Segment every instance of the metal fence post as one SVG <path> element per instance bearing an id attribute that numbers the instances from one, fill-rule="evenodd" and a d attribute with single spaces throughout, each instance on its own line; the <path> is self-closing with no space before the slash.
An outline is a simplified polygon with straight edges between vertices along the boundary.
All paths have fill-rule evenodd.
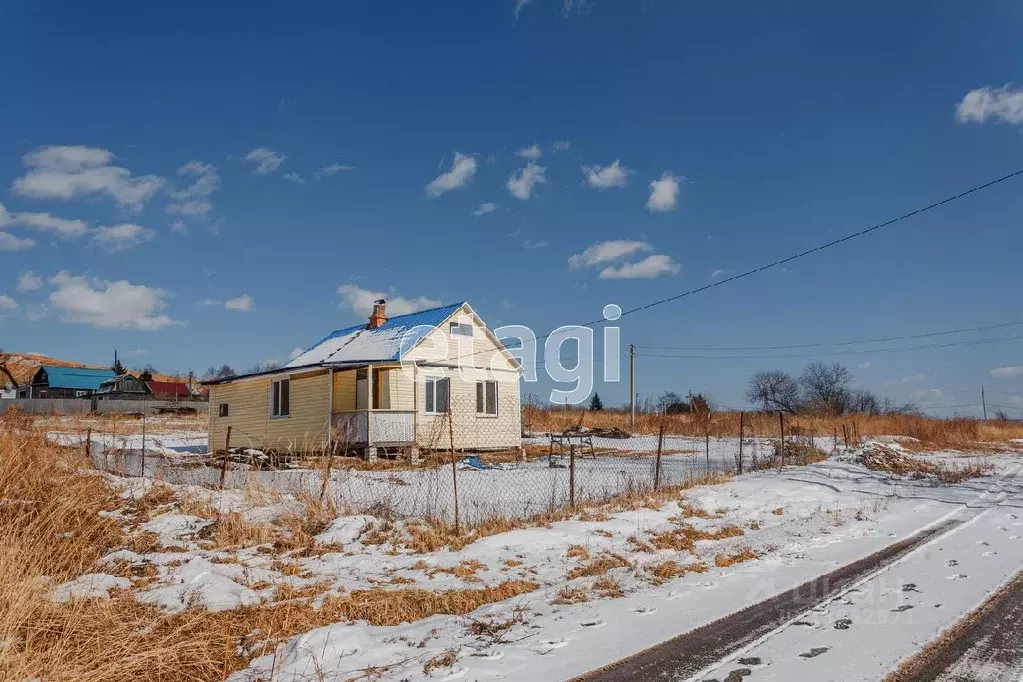
<path id="1" fill-rule="evenodd" d="M 452 471 L 453 483 L 454 521 L 454 528 L 456 536 L 460 534 L 460 522 L 457 466 L 453 430 L 453 415 L 451 409 L 451 404 L 449 400 L 448 415 L 448 429 L 450 453 Z"/>
<path id="2" fill-rule="evenodd" d="M 230 444 L 232 427 L 228 425 L 225 442 L 225 451 L 221 466 L 219 486 L 222 491 L 224 489 L 225 483 L 227 465 L 230 449 Z"/>
<path id="3" fill-rule="evenodd" d="M 664 431 L 664 424 L 662 423 L 659 428 L 658 441 L 657 446 L 654 479 L 654 489 L 655 491 L 659 490 L 662 459 L 662 451 Z"/>
<path id="4" fill-rule="evenodd" d="M 784 436 L 784 414 L 779 410 L 779 431 L 780 435 L 779 456 L 779 469 L 784 466 L 784 457 L 785 459 L 784 448 L 785 443 Z"/>
<path id="5" fill-rule="evenodd" d="M 570 507 L 574 509 L 575 507 L 575 468 L 576 448 L 575 444 L 569 442 L 569 481 L 570 493 L 569 497 Z"/>
<path id="6" fill-rule="evenodd" d="M 740 476 L 743 472 L 743 451 L 744 429 L 744 412 L 740 412 L 739 439 L 739 451 L 737 472 Z"/>

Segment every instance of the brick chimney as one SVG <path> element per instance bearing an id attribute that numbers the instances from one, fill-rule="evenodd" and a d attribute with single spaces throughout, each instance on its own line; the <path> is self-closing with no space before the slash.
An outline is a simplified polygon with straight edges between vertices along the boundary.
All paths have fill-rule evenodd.
<path id="1" fill-rule="evenodd" d="M 385 314 L 385 299 L 379 299 L 374 302 L 372 313 L 369 318 L 368 329 L 376 329 L 383 325 L 388 319 Z"/>

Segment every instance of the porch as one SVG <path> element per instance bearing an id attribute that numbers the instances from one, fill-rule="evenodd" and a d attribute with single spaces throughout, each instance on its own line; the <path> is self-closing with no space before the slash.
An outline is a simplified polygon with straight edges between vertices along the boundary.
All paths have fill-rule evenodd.
<path id="1" fill-rule="evenodd" d="M 332 444 L 338 448 L 396 447 L 413 445 L 415 441 L 415 410 L 365 409 L 332 413 Z"/>

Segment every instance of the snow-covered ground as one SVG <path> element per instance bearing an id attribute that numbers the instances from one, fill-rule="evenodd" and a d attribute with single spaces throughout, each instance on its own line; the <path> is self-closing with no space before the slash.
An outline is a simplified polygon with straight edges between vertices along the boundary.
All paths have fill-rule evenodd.
<path id="1" fill-rule="evenodd" d="M 405 522 L 386 523 L 370 515 L 339 517 L 316 538 L 316 551 L 268 553 L 266 545 L 214 550 L 203 540 L 212 518 L 183 512 L 179 502 L 170 502 L 142 520 L 123 517 L 134 533 L 159 538 L 150 552 L 120 550 L 105 557 L 96 572 L 58 588 L 58 598 L 101 595 L 124 586 L 123 567 L 130 566 L 135 598 L 175 611 L 197 605 L 220 610 L 276 602 L 282 585 L 309 592 L 312 603 L 358 590 L 417 588 L 433 592 L 498 586 L 509 579 L 536 582 L 537 589 L 504 602 L 488 604 L 465 616 L 440 615 L 391 627 L 339 622 L 294 637 L 231 678 L 237 681 L 347 679 L 368 668 L 384 668 L 388 679 L 562 680 L 605 665 L 827 573 L 929 526 L 968 513 L 968 523 L 918 550 L 837 601 L 750 648 L 742 658 L 761 658 L 761 665 L 734 665 L 707 672 L 706 678 L 723 678 L 734 667 L 746 667 L 759 679 L 877 679 L 880 670 L 890 668 L 976 604 L 1023 562 L 1018 492 L 1023 458 L 1008 453 L 983 458 L 995 468 L 992 475 L 948 486 L 868 471 L 848 453 L 815 465 L 752 473 L 718 485 L 692 487 L 677 501 L 606 515 L 591 515 L 538 527 L 524 527 L 481 538 L 460 549 L 417 554 L 402 546 L 372 540 L 375 530 L 400 535 Z M 173 484 L 176 499 L 200 499 L 221 513 L 237 512 L 250 521 L 274 523 L 303 511 L 303 505 L 290 494 L 254 495 L 251 488 L 216 491 L 200 485 Z M 331 483 L 336 496 L 384 487 L 414 489 L 450 480 L 450 469 L 440 472 L 349 472 Z M 525 478 L 538 488 L 568 472 L 533 463 L 515 468 L 460 472 L 460 493 L 472 487 L 462 481 L 499 481 L 504 475 Z M 621 456 L 577 461 L 583 482 L 603 459 L 618 476 L 650 461 Z M 110 477 L 129 501 L 154 486 L 153 479 Z M 321 472 L 272 472 L 276 479 L 299 481 L 299 488 L 319 490 Z M 957 452 L 928 455 L 944 461 L 977 460 Z M 493 497 L 486 504 L 508 509 L 513 500 Z M 161 443 L 171 457 L 181 445 L 170 439 Z M 478 484 L 482 497 L 500 494 L 488 484 Z M 673 455 L 683 462 L 706 457 L 700 453 Z M 799 656 L 815 647 L 828 649 L 813 658 Z M 720 460 L 733 454 L 722 438 Z M 673 542 L 691 532 L 692 546 Z M 878 651 L 877 662 L 862 652 Z M 240 476 L 271 472 L 233 472 Z M 834 627 L 848 617 L 849 627 Z"/>

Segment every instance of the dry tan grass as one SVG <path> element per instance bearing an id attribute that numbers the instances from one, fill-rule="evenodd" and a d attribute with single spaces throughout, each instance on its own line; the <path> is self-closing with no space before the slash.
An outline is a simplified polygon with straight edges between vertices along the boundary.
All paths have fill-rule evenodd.
<path id="1" fill-rule="evenodd" d="M 592 589 L 599 597 L 609 599 L 624 597 L 624 592 L 619 583 L 613 578 L 605 576 L 594 583 Z"/>
<path id="2" fill-rule="evenodd" d="M 732 553 L 717 553 L 714 560 L 716 566 L 722 568 L 730 566 L 734 564 L 752 560 L 758 558 L 759 554 L 749 546 L 741 548 L 739 551 Z"/>
<path id="3" fill-rule="evenodd" d="M 581 577 L 588 577 L 602 575 L 613 569 L 620 568 L 626 568 L 630 566 L 627 560 L 618 554 L 610 553 L 602 553 L 588 563 L 574 568 L 566 575 L 569 580 Z"/>
<path id="4" fill-rule="evenodd" d="M 700 530 L 688 524 L 682 524 L 680 527 L 651 535 L 650 542 L 654 548 L 661 550 L 686 551 L 696 555 L 694 544 L 699 541 L 720 540 L 744 535 L 744 531 L 737 526 L 730 524 L 713 531 Z"/>
<path id="5" fill-rule="evenodd" d="M 976 464 L 962 465 L 926 460 L 904 454 L 893 449 L 875 445 L 866 450 L 861 457 L 861 462 L 869 469 L 918 478 L 932 478 L 940 482 L 952 484 L 990 474 L 993 470 L 992 464 Z"/>
<path id="6" fill-rule="evenodd" d="M 843 425 L 852 439 L 885 435 L 906 436 L 920 441 L 915 446 L 923 449 L 942 448 L 974 449 L 985 443 L 1009 443 L 1012 439 L 1023 438 L 1023 423 L 966 419 L 935 419 L 921 416 L 852 414 L 839 417 L 800 415 L 785 415 L 786 434 L 810 436 L 820 439 L 819 445 L 844 444 Z M 716 412 L 709 416 L 636 414 L 636 433 L 655 435 L 663 424 L 666 434 L 696 437 L 737 437 L 739 433 L 739 412 Z M 580 425 L 596 428 L 611 428 L 630 429 L 628 412 L 549 409 L 527 407 L 523 414 L 524 427 L 536 432 L 560 431 Z M 778 413 L 745 412 L 745 436 L 777 438 L 779 434 Z"/>
<path id="7" fill-rule="evenodd" d="M 287 601 L 213 613 L 195 608 L 172 614 L 136 601 L 131 593 L 114 590 L 110 598 L 56 603 L 50 598 L 53 585 L 96 570 L 98 558 L 114 549 L 127 547 L 146 552 L 158 548 L 158 538 L 149 532 L 127 537 L 117 523 L 99 512 L 123 510 L 126 505 L 99 477 L 88 472 L 80 448 L 60 448 L 46 440 L 41 430 L 25 429 L 25 422 L 0 419 L 0 576 L 0 679 L 35 679 L 101 682 L 141 679 L 169 682 L 221 679 L 291 636 L 333 622 L 363 620 L 375 625 L 394 625 L 438 614 L 466 614 L 487 603 L 509 599 L 537 589 L 535 581 L 511 580 L 487 587 L 434 592 L 410 588 L 379 587 L 326 597 L 321 608 L 314 608 L 310 600 L 331 588 L 325 581 L 302 587 L 277 586 L 276 596 Z M 264 540 L 289 548 L 306 542 L 319 519 L 287 520 L 281 529 L 269 529 L 232 515 L 221 515 L 209 536 L 226 546 Z M 129 505 L 133 514 L 144 516 L 175 502 L 163 487 L 158 486 Z M 121 562 L 105 570 L 140 582 L 153 579 L 157 571 L 153 565 Z M 300 565 L 287 560 L 276 567 L 288 574 L 300 573 Z M 460 565 L 455 573 L 468 574 L 476 566 Z M 245 658 L 235 654 L 241 649 L 249 653 Z"/>
<path id="8" fill-rule="evenodd" d="M 585 589 L 577 587 L 565 587 L 559 591 L 551 603 L 558 605 L 567 605 L 586 602 L 590 599 L 589 593 Z"/>
<path id="9" fill-rule="evenodd" d="M 669 560 L 650 566 L 646 569 L 656 584 L 660 584 L 675 577 L 691 573 L 705 573 L 708 569 L 707 565 L 702 562 L 698 562 L 690 564 L 682 564 L 672 560 Z"/>
<path id="10" fill-rule="evenodd" d="M 566 558 L 574 558 L 583 561 L 587 560 L 591 557 L 586 547 L 578 544 L 574 544 L 569 547 L 566 553 Z"/>

